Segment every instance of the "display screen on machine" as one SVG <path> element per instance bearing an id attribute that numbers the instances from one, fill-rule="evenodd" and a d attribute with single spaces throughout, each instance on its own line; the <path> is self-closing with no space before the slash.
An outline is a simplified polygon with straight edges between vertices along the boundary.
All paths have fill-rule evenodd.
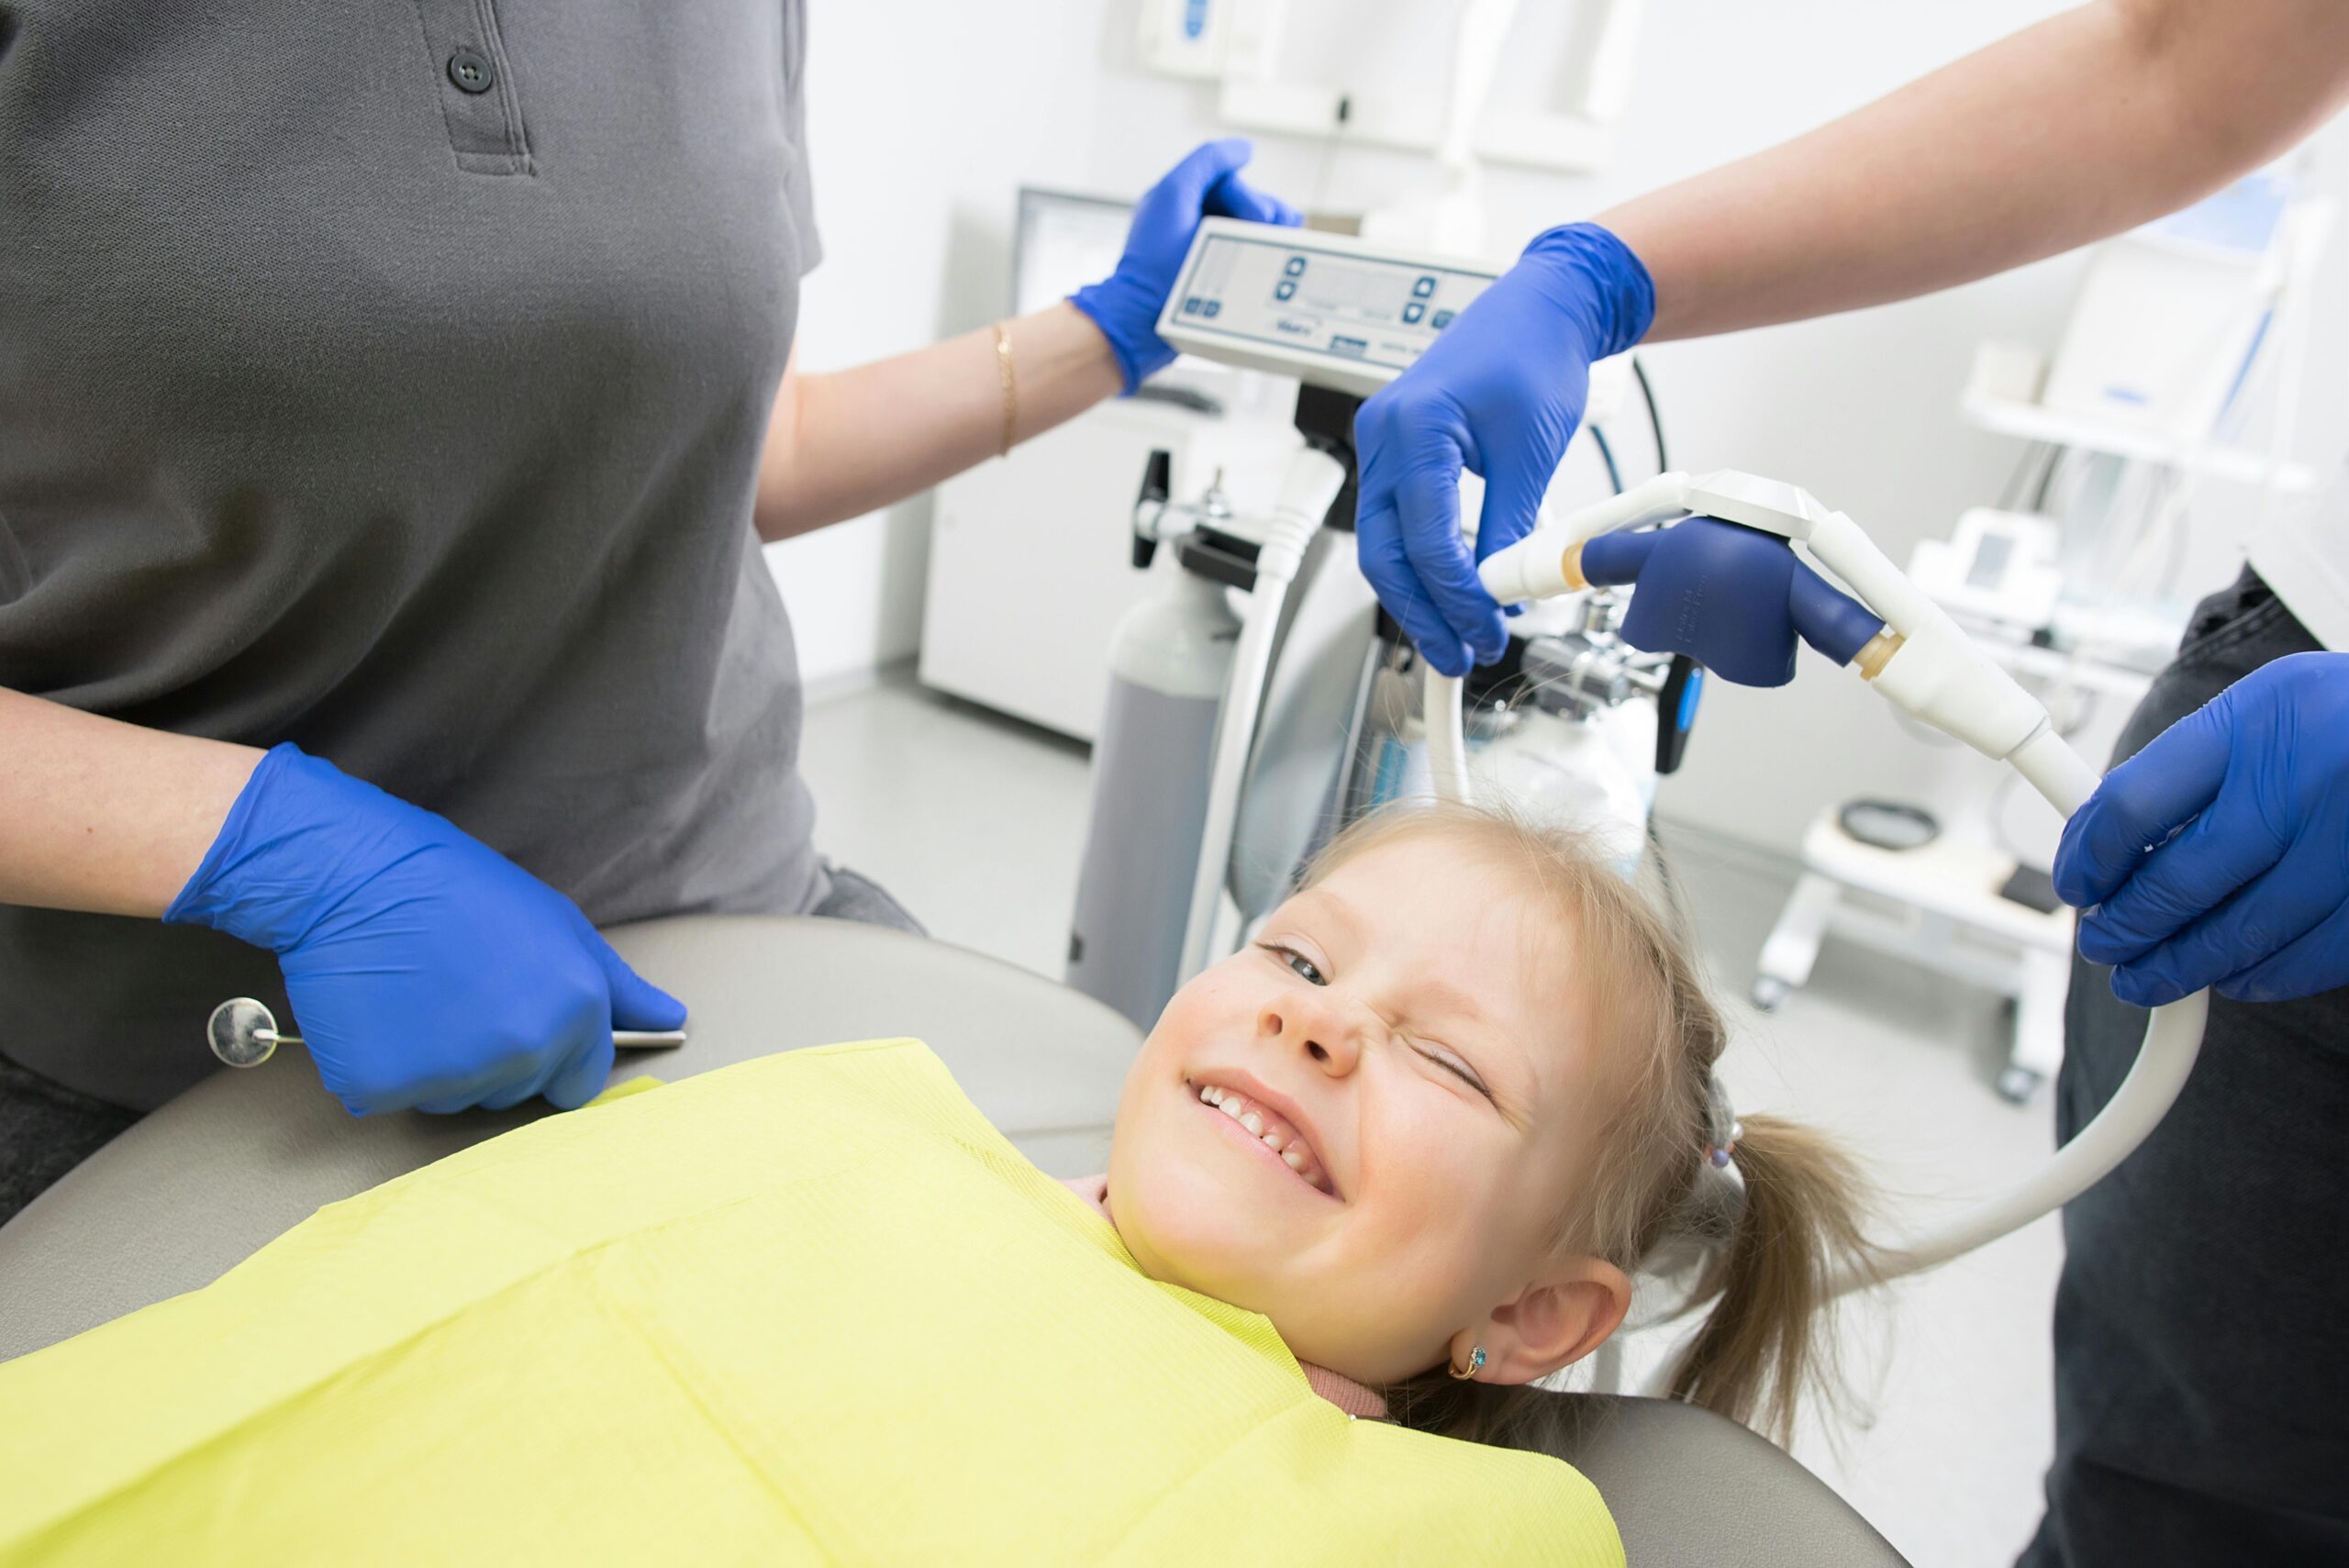
<path id="1" fill-rule="evenodd" d="M 1259 225 L 1204 224 L 1160 323 L 1161 335 L 1186 350 L 1359 392 L 1372 391 L 1408 368 L 1497 274 L 1471 263 L 1427 260 L 1383 250 L 1364 241 Z"/>

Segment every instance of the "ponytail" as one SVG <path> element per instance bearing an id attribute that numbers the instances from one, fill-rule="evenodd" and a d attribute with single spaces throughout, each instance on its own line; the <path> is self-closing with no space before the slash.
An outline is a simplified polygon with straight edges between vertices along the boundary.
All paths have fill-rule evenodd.
<path id="1" fill-rule="evenodd" d="M 1774 1117 L 1747 1117 L 1732 1155 L 1744 1186 L 1743 1207 L 1698 1294 L 1717 1296 L 1699 1331 L 1680 1359 L 1669 1389 L 1674 1397 L 1704 1407 L 1788 1441 L 1798 1398 L 1814 1384 L 1824 1382 L 1827 1361 L 1819 1352 L 1835 1280 L 1847 1269 L 1866 1270 L 1872 1254 L 1862 1230 L 1861 1184 L 1852 1159 L 1814 1130 Z"/>

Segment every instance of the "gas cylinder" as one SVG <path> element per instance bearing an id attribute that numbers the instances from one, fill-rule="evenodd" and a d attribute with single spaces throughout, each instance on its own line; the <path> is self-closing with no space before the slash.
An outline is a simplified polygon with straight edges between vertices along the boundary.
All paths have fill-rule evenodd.
<path id="1" fill-rule="evenodd" d="M 1185 931 L 1207 813 L 1216 728 L 1241 624 L 1222 584 L 1186 570 L 1170 550 L 1160 561 L 1164 584 L 1123 617 L 1111 642 L 1109 691 L 1094 752 L 1091 804 L 1068 953 L 1066 981 L 1149 1030 L 1177 987 Z"/>

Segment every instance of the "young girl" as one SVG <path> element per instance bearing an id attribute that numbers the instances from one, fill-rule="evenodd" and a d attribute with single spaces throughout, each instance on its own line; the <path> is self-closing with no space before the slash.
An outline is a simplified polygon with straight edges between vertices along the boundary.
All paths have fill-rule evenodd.
<path id="1" fill-rule="evenodd" d="M 1069 1195 L 990 1128 L 924 1047 L 901 1040 L 780 1053 L 530 1125 L 323 1210 L 212 1284 L 0 1368 L 0 1562 L 1361 1562 L 1621 1563 L 1620 1545 L 1589 1483 L 1545 1452 L 1558 1397 L 1527 1385 L 1591 1352 L 1622 1322 L 1635 1272 L 1694 1245 L 1710 1249 L 1697 1293 L 1714 1299 L 1675 1386 L 1681 1396 L 1786 1429 L 1832 1265 L 1862 1255 L 1844 1165 L 1815 1138 L 1770 1118 L 1731 1123 L 1710 1076 L 1724 1034 L 1666 925 L 1576 842 L 1495 814 L 1446 806 L 1379 817 L 1341 836 L 1249 946 L 1185 985 L 1142 1046 L 1118 1106 L 1108 1173 Z"/>
<path id="2" fill-rule="evenodd" d="M 1346 1407 L 1449 1436 L 1541 1450 L 1558 1403 L 1524 1385 L 1582 1359 L 1620 1326 L 1642 1262 L 1698 1245 L 1709 1255 L 1693 1296 L 1713 1305 L 1673 1382 L 1673 1394 L 1787 1438 L 1834 1269 L 1865 1260 L 1851 1163 L 1817 1134 L 1774 1117 L 1730 1120 L 1711 1072 L 1727 1037 L 1678 940 L 1656 910 L 1573 838 L 1487 810 L 1447 806 L 1375 817 L 1339 837 L 1250 946 L 1185 985 L 1156 1025 L 1126 1082 L 1107 1178 L 1087 1184 L 1145 1272 L 1266 1315 L 1324 1393 Z"/>

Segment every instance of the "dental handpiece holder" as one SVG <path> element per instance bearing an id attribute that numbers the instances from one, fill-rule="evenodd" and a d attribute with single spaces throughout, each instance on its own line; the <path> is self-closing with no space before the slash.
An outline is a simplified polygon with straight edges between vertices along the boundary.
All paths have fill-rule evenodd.
<path id="1" fill-rule="evenodd" d="M 1854 522 L 1794 485 L 1727 470 L 1698 476 L 1668 473 L 1496 551 L 1479 569 L 1486 588 L 1505 604 L 1613 585 L 1633 588 L 1620 634 L 1640 650 L 1689 656 L 1725 679 L 1753 686 L 1782 686 L 1793 677 L 1798 640 L 1859 674 L 1898 707 L 2015 770 L 2067 819 L 2094 792 L 2099 776 L 2059 737 L 2043 707 L 1887 558 Z M 1995 1240 L 2065 1204 L 2110 1171 L 2154 1129 L 2180 1092 L 2199 1050 L 2209 999 L 2200 992 L 2152 1011 L 2137 1061 L 2104 1110 L 2026 1181 L 1890 1253 L 1878 1267 L 1838 1280 L 1840 1292 L 1929 1268 Z M 1449 794 L 1467 797 L 1464 743 L 1455 724 L 1436 773 Z M 1429 672 L 1429 714 L 1458 713 L 1459 684 Z M 1798 543 L 1842 583 L 1840 588 L 1801 559 Z"/>

